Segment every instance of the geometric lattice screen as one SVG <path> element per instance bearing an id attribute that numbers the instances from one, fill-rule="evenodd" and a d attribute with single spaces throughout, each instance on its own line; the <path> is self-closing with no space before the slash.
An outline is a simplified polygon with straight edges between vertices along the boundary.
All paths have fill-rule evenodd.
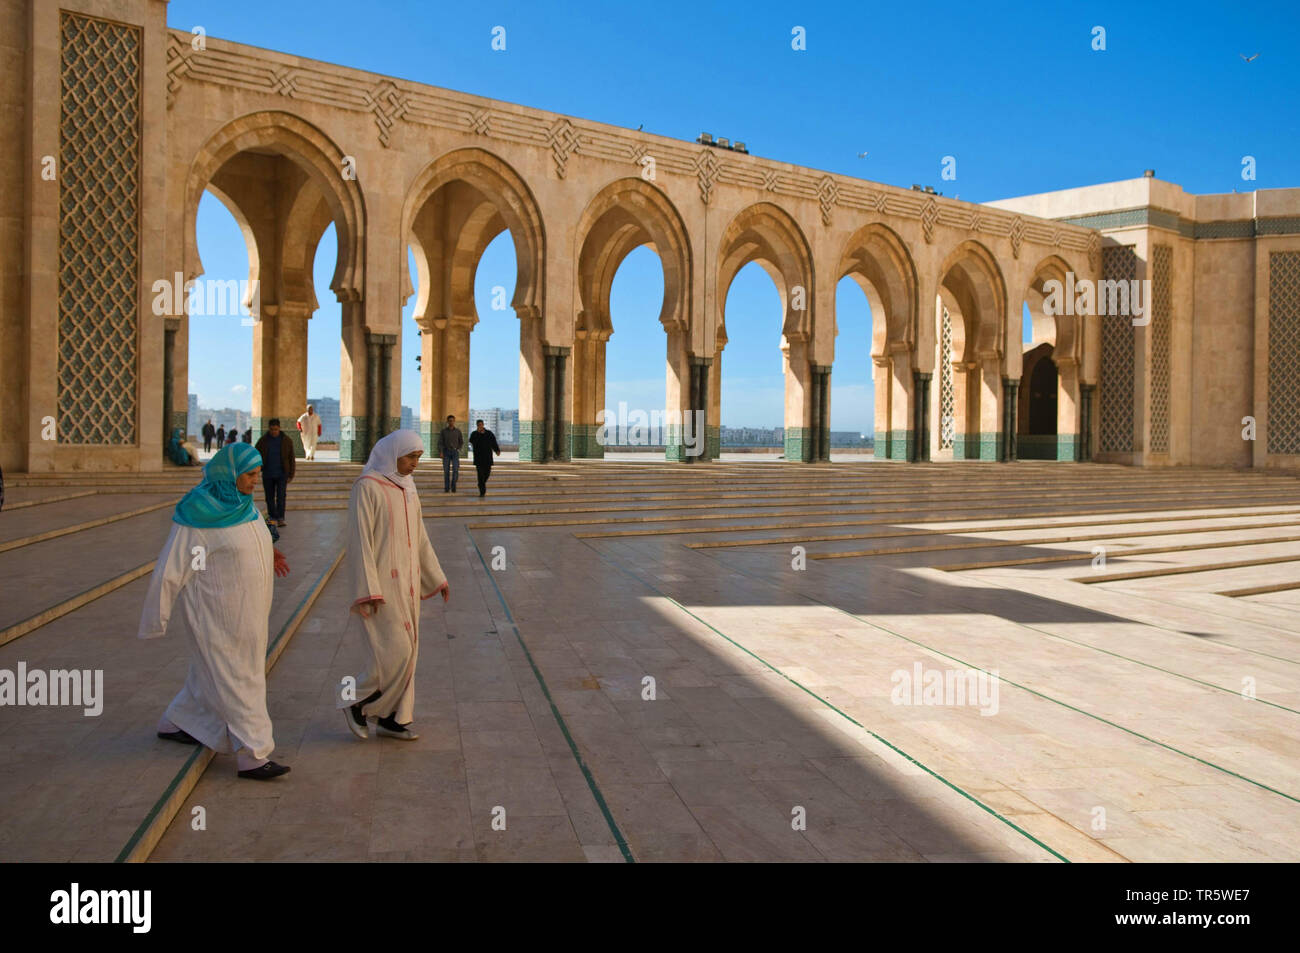
<path id="1" fill-rule="evenodd" d="M 1164 245 L 1155 245 L 1152 250 L 1152 301 L 1145 303 L 1150 310 L 1151 322 L 1147 329 L 1151 332 L 1150 410 L 1151 420 L 1150 451 L 1158 453 L 1167 453 L 1169 449 L 1170 417 L 1170 379 L 1172 304 L 1172 248 Z"/>
<path id="2" fill-rule="evenodd" d="M 1102 452 L 1131 452 L 1133 447 L 1134 395 L 1134 329 L 1131 315 L 1108 315 L 1101 316 L 1101 347 L 1099 377 L 1099 432 L 1098 449 Z M 1134 246 L 1111 245 L 1102 248 L 1103 279 L 1129 281 L 1137 277 L 1137 260 Z"/>
<path id="3" fill-rule="evenodd" d="M 1271 454 L 1300 454 L 1300 374 L 1297 370 L 1300 365 L 1300 252 L 1275 252 L 1270 255 L 1269 270 L 1269 314 L 1267 452 Z"/>
<path id="4" fill-rule="evenodd" d="M 57 430 L 60 444 L 135 444 L 139 275 L 140 108 L 141 31 L 137 28 L 72 14 L 61 13 L 61 106 L 58 174 L 59 188 L 59 258 Z"/>
<path id="5" fill-rule="evenodd" d="M 952 361 L 952 321 L 948 310 L 945 306 L 942 311 L 939 350 L 940 372 L 940 438 L 939 449 L 944 450 L 952 450 L 954 443 L 955 427 L 954 412 L 955 408 Z"/>

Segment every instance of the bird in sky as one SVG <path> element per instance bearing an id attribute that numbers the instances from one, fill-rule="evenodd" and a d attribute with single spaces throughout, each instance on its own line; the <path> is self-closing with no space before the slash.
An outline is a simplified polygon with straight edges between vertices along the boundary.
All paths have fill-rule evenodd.
<path id="1" fill-rule="evenodd" d="M 643 127 L 643 123 L 638 125 L 638 130 L 636 131 L 642 131 Z"/>
<path id="2" fill-rule="evenodd" d="M 1248 63 L 1252 61 L 1257 58 L 1261 54 L 1257 53 L 1249 56 L 1247 56 L 1244 54 L 1239 54 L 1244 62 Z"/>
<path id="3" fill-rule="evenodd" d="M 865 152 L 860 152 L 857 154 L 858 158 L 864 158 L 868 156 L 868 152 L 863 151 Z"/>

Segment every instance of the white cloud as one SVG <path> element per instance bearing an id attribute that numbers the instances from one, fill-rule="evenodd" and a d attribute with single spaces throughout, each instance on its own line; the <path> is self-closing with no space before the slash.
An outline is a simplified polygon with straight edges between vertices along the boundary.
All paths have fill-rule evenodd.
<path id="1" fill-rule="evenodd" d="M 236 385 L 231 388 L 231 393 L 242 394 L 247 392 L 248 388 L 246 385 L 239 384 L 241 385 Z"/>

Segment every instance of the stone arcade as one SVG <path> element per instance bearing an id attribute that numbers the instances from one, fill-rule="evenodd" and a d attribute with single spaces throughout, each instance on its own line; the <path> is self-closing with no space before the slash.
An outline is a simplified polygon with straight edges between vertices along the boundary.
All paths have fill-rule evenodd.
<path id="1" fill-rule="evenodd" d="M 164 0 L 0 0 L 6 54 L 0 84 L 5 189 L 0 197 L 0 367 L 20 369 L 0 376 L 0 466 L 9 471 L 160 470 L 164 435 L 187 421 L 187 318 L 182 307 L 154 314 L 154 282 L 203 275 L 194 232 L 199 198 L 209 191 L 228 207 L 249 242 L 249 286 L 261 289 L 251 384 L 254 431 L 271 417 L 294 418 L 306 402 L 306 326 L 319 302 L 310 267 L 323 232 L 335 225 L 338 264 L 328 290 L 342 303 L 341 459 L 362 461 L 375 438 L 399 426 L 401 361 L 393 360 L 403 306 L 414 293 L 422 341 L 421 421 L 469 417 L 467 355 L 477 317 L 472 284 L 479 255 L 500 231 L 510 231 L 519 268 L 512 307 L 519 320 L 520 459 L 537 462 L 599 456 L 611 280 L 631 250 L 648 244 L 661 259 L 668 412 L 705 414 L 705 454 L 685 456 L 680 432 L 668 432 L 668 460 L 717 458 L 727 288 L 742 266 L 758 261 L 787 303 L 782 329 L 787 460 L 815 462 L 829 459 L 830 379 L 836 356 L 835 285 L 848 275 L 862 287 L 872 308 L 876 455 L 893 460 L 1050 458 L 1147 464 L 1295 467 L 1300 457 L 1296 367 L 1300 352 L 1300 189 L 1196 197 L 1152 177 L 981 205 L 791 165 L 715 145 L 665 138 L 166 28 Z M 1050 282 L 1151 281 L 1150 322 L 1046 312 Z M 1021 346 L 1021 308 L 1032 310 L 1033 344 Z M 408 281 L 407 248 L 414 250 L 419 289 Z M 840 341 L 840 361 L 865 359 Z"/>

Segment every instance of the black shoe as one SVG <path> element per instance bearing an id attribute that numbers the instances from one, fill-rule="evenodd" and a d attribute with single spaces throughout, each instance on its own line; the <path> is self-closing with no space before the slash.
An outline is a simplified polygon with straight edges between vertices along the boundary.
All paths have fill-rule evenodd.
<path id="1" fill-rule="evenodd" d="M 269 761 L 257 768 L 238 771 L 238 777 L 258 780 L 270 780 L 288 773 L 292 770 L 287 766 L 282 765 Z"/>
<path id="2" fill-rule="evenodd" d="M 409 723 L 405 725 L 396 722 L 394 717 L 390 715 L 377 721 L 377 731 L 379 735 L 404 740 L 417 740 L 419 736 L 410 729 Z"/>
<path id="3" fill-rule="evenodd" d="M 200 742 L 182 729 L 178 729 L 173 732 L 157 732 L 158 737 L 166 740 L 173 741 L 189 745 L 198 745 Z"/>
<path id="4" fill-rule="evenodd" d="M 367 720 L 361 709 L 361 703 L 350 705 L 345 711 L 345 716 L 350 731 L 357 737 L 367 741 L 369 736 Z"/>

